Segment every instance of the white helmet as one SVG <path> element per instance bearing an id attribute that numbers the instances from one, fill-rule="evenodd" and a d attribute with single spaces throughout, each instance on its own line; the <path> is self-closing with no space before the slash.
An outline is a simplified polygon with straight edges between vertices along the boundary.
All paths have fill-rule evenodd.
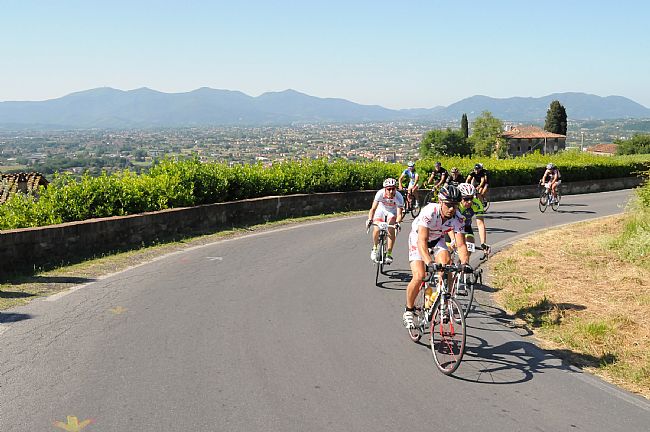
<path id="1" fill-rule="evenodd" d="M 548 169 L 549 170 L 554 168 L 556 166 L 552 163 L 548 163 L 546 167 L 546 169 Z"/>
<path id="2" fill-rule="evenodd" d="M 397 183 L 395 179 L 393 178 L 386 178 L 383 183 L 383 187 L 395 187 Z"/>
<path id="3" fill-rule="evenodd" d="M 458 185 L 459 192 L 460 191 L 462 196 L 465 197 L 470 196 L 474 196 L 476 192 L 475 188 L 472 184 L 466 183 L 462 183 Z"/>
<path id="4" fill-rule="evenodd" d="M 409 167 L 414 167 L 415 165 L 416 164 L 412 161 L 409 161 L 407 165 Z"/>

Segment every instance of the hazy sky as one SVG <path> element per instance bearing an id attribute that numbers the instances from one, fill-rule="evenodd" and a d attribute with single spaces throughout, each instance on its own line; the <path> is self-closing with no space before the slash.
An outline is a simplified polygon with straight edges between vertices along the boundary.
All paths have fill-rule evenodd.
<path id="1" fill-rule="evenodd" d="M 646 1 L 587 1 L 496 1 L 419 0 L 237 1 L 3 0 L 0 5 L 0 101 L 53 99 L 77 91 L 106 86 L 125 90 L 146 87 L 165 92 L 184 92 L 203 87 L 241 91 L 252 96 L 291 88 L 317 97 L 338 97 L 364 104 L 377 104 L 389 108 L 410 108 L 446 105 L 476 94 L 500 98 L 516 96 L 538 97 L 557 92 L 576 91 L 604 96 L 621 94 L 650 108 L 650 3 Z"/>

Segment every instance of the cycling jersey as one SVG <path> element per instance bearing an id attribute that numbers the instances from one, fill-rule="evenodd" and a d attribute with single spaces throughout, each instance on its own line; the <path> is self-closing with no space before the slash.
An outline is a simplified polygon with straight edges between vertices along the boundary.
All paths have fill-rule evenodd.
<path id="1" fill-rule="evenodd" d="M 411 186 L 415 185 L 416 170 L 411 171 L 408 168 L 404 170 L 402 174 L 403 175 L 409 178 L 409 186 Z"/>
<path id="2" fill-rule="evenodd" d="M 450 185 L 458 186 L 459 184 L 464 182 L 465 178 L 459 173 L 455 176 L 452 174 L 447 177 L 447 179 L 446 183 Z"/>
<path id="3" fill-rule="evenodd" d="M 440 180 L 441 178 L 446 175 L 446 179 L 450 178 L 449 177 L 448 172 L 445 168 L 441 167 L 439 171 L 434 170 L 432 173 L 435 182 L 441 181 Z"/>
<path id="4" fill-rule="evenodd" d="M 393 198 L 388 198 L 385 193 L 385 189 L 381 189 L 375 194 L 374 201 L 379 203 L 374 216 L 374 220 L 384 221 L 385 216 L 390 221 L 397 216 L 397 208 L 404 208 L 404 199 L 400 193 L 395 193 Z"/>
<path id="5" fill-rule="evenodd" d="M 560 171 L 556 168 L 555 168 L 548 170 L 548 169 L 545 171 L 544 182 L 552 181 L 556 174 L 557 174 L 557 181 L 561 180 L 561 176 Z"/>
<path id="6" fill-rule="evenodd" d="M 470 172 L 469 176 L 471 180 L 467 183 L 473 183 L 475 182 L 480 185 L 481 179 L 485 178 L 485 184 L 487 185 L 489 182 L 489 174 L 487 170 L 483 169 L 480 173 L 476 173 L 475 171 Z"/>
<path id="7" fill-rule="evenodd" d="M 473 232 L 472 226 L 472 222 L 474 215 L 478 218 L 482 218 L 485 213 L 484 205 L 482 203 L 478 198 L 474 197 L 472 203 L 472 207 L 466 208 L 461 204 L 459 208 L 460 212 L 465 218 L 465 231 L 469 233 Z"/>
<path id="8" fill-rule="evenodd" d="M 424 227 L 429 229 L 428 242 L 430 244 L 435 243 L 436 248 L 442 249 L 446 249 L 446 244 L 444 240 L 445 233 L 452 232 L 465 233 L 465 218 L 458 210 L 451 218 L 443 222 L 440 203 L 432 203 L 425 206 L 418 217 L 413 221 L 411 231 L 409 235 L 409 261 L 422 260 L 418 248 L 418 228 Z"/>

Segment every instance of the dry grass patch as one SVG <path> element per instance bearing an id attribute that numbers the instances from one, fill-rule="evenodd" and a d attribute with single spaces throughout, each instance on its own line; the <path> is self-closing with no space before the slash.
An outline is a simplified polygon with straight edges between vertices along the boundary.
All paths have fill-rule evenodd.
<path id="1" fill-rule="evenodd" d="M 609 381 L 650 398 L 650 270 L 621 260 L 617 252 L 608 247 L 624 227 L 624 217 L 616 217 L 545 231 L 516 243 L 511 247 L 495 256 L 489 263 L 492 284 L 497 290 L 497 301 L 507 310 L 530 326 L 545 348 L 568 352 L 567 359 L 576 365 L 586 368 Z"/>

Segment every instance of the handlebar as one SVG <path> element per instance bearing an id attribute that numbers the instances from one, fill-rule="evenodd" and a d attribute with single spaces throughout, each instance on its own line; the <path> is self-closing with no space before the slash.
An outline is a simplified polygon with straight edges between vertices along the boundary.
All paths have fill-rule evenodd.
<path id="1" fill-rule="evenodd" d="M 374 222 L 368 226 L 366 232 L 369 233 L 371 225 L 372 226 L 376 226 L 380 228 L 381 231 L 381 225 Z M 397 228 L 397 225 L 393 224 L 387 224 L 386 222 L 386 228 L 393 228 L 393 229 Z M 383 224 L 382 222 L 381 224 Z"/>

